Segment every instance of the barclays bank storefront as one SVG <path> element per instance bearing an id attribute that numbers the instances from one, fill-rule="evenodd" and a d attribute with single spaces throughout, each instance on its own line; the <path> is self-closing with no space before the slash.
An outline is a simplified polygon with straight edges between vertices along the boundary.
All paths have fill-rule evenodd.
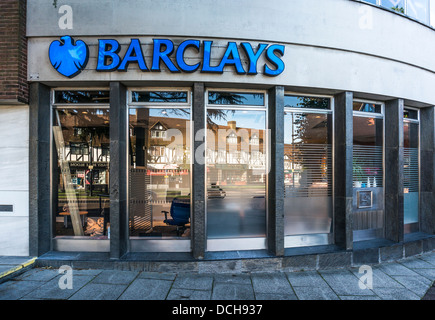
<path id="1" fill-rule="evenodd" d="M 322 260 L 344 265 L 380 262 L 434 249 L 435 224 L 435 130 L 435 59 L 435 32 L 430 25 L 430 1 L 403 1 L 404 12 L 391 9 L 385 2 L 340 0 L 208 1 L 62 1 L 40 0 L 27 3 L 28 66 L 30 130 L 29 181 L 29 254 L 48 258 L 82 252 L 118 261 L 155 259 L 164 254 L 165 260 L 205 261 L 224 259 L 264 258 L 283 267 L 322 267 Z"/>

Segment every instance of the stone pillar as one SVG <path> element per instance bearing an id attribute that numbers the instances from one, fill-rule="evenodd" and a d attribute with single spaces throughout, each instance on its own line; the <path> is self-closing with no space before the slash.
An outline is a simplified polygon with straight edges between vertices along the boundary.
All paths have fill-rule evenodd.
<path id="1" fill-rule="evenodd" d="M 50 228 L 51 224 L 50 210 L 51 206 L 50 197 L 51 188 L 50 179 L 50 139 L 51 135 L 50 118 L 50 88 L 40 83 L 32 83 L 30 87 L 29 122 L 29 217 L 29 254 L 32 256 L 39 256 L 51 250 L 51 245 L 52 233 Z"/>
<path id="2" fill-rule="evenodd" d="M 114 259 L 118 259 L 127 253 L 129 236 L 127 209 L 127 156 L 127 147 L 126 142 L 127 136 L 127 112 L 126 89 L 120 82 L 112 82 L 110 85 L 110 221 L 111 223 L 110 228 L 111 233 L 110 242 L 110 258 Z"/>
<path id="3" fill-rule="evenodd" d="M 335 101 L 334 118 L 335 123 L 334 132 L 335 139 L 334 148 L 334 240 L 336 245 L 345 249 L 352 249 L 353 245 L 352 214 L 353 180 L 353 92 L 344 92 L 335 96 L 334 101 Z"/>
<path id="4" fill-rule="evenodd" d="M 192 128 L 193 146 L 191 158 L 194 159 L 192 165 L 192 180 L 191 193 L 192 197 L 191 201 L 192 205 L 191 231 L 192 251 L 193 257 L 197 259 L 203 259 L 205 253 L 207 236 L 206 235 L 206 207 L 205 162 L 205 126 L 206 120 L 205 99 L 204 95 L 205 91 L 203 83 L 195 83 L 193 87 L 192 112 Z"/>
<path id="5" fill-rule="evenodd" d="M 435 234 L 435 164 L 435 107 L 420 109 L 420 231 L 430 234 Z"/>
<path id="6" fill-rule="evenodd" d="M 404 102 L 402 99 L 394 99 L 386 102 L 385 107 L 385 198 L 385 238 L 395 242 L 399 242 L 403 241 L 404 235 L 404 197 L 403 193 L 404 181 L 404 148 L 403 122 Z"/>
<path id="7" fill-rule="evenodd" d="M 268 179 L 268 202 L 267 231 L 267 242 L 269 251 L 275 255 L 280 256 L 284 255 L 284 88 L 279 86 L 269 90 L 268 113 L 268 126 L 270 139 L 270 147 L 268 151 L 269 166 Z"/>

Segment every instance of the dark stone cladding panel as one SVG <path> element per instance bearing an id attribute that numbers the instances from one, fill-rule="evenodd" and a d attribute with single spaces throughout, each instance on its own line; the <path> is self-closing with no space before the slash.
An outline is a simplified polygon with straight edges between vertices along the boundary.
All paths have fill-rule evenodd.
<path id="1" fill-rule="evenodd" d="M 352 264 L 354 265 L 373 264 L 379 263 L 379 257 L 380 253 L 379 252 L 379 248 L 368 248 L 370 249 L 357 250 L 353 252 L 353 260 Z"/>
<path id="2" fill-rule="evenodd" d="M 51 186 L 50 181 L 50 108 L 46 107 L 50 105 L 50 88 L 40 83 L 33 83 L 30 87 L 29 122 L 29 176 L 32 177 L 29 181 L 29 254 L 33 256 L 39 256 L 49 251 L 51 246 L 50 211 L 51 204 L 50 197 Z"/>
<path id="3" fill-rule="evenodd" d="M 381 262 L 385 262 L 397 260 L 402 259 L 404 254 L 403 253 L 403 245 L 399 244 L 395 245 L 380 248 L 380 260 Z"/>
<path id="4" fill-rule="evenodd" d="M 269 98 L 268 105 L 269 110 L 268 125 L 270 132 L 270 155 L 271 153 L 268 180 L 268 210 L 267 221 L 268 247 L 270 252 L 277 256 L 284 256 L 284 174 L 283 176 L 284 168 L 284 88 L 280 86 L 270 88 L 268 98 Z"/>
<path id="5" fill-rule="evenodd" d="M 297 256 L 283 257 L 282 264 L 282 270 L 285 271 L 289 271 L 310 270 L 315 270 L 317 269 L 317 265 L 318 255 L 299 255 L 301 256 Z"/>
<path id="6" fill-rule="evenodd" d="M 203 259 L 206 249 L 206 220 L 205 213 L 206 209 L 205 182 L 205 165 L 203 159 L 198 159 L 197 157 L 203 157 L 205 154 L 197 154 L 196 150 L 200 150 L 203 146 L 205 135 L 205 103 L 204 98 L 205 88 L 203 83 L 195 83 L 193 87 L 192 115 L 193 125 L 193 152 L 192 159 L 194 159 L 192 166 L 192 179 L 191 194 L 193 195 L 192 204 L 193 208 L 192 215 L 192 253 L 194 258 Z"/>
<path id="7" fill-rule="evenodd" d="M 404 209 L 403 205 L 404 163 L 403 133 L 404 131 L 403 121 L 404 99 L 396 99 L 385 102 L 385 127 L 389 129 L 385 131 L 385 200 L 385 219 L 386 223 L 385 234 L 386 238 L 397 243 L 403 241 L 404 237 L 403 224 Z"/>
<path id="8" fill-rule="evenodd" d="M 352 167 L 353 159 L 353 106 L 353 92 L 343 92 L 334 96 L 335 106 L 334 119 L 335 123 L 341 125 L 335 125 L 334 130 L 334 169 L 334 226 L 335 244 L 345 249 L 352 249 L 353 244 L 352 221 L 352 193 L 353 181 L 352 183 L 353 173 Z"/>
<path id="9" fill-rule="evenodd" d="M 336 253 L 323 254 L 319 255 L 318 260 L 318 269 L 323 270 L 327 269 L 342 268 L 347 268 L 352 266 L 352 252 L 348 251 Z"/>
<path id="10" fill-rule="evenodd" d="M 110 165 L 110 216 L 111 222 L 110 256 L 114 259 L 118 259 L 127 253 L 128 243 L 127 210 L 127 183 L 125 171 L 127 164 L 125 154 L 127 153 L 126 138 L 126 129 L 127 122 L 126 111 L 126 89 L 120 82 L 112 82 L 110 85 L 110 150 L 111 154 Z"/>
<path id="11" fill-rule="evenodd" d="M 407 243 L 404 243 L 404 254 L 405 258 L 423 253 L 423 242 L 422 240 L 418 240 L 416 241 L 411 242 Z"/>

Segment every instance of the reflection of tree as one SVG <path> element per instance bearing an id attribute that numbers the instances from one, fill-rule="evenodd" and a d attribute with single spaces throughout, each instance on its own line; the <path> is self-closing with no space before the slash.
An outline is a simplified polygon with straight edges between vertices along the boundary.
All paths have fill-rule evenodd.
<path id="1" fill-rule="evenodd" d="M 71 91 L 66 90 L 62 91 L 56 91 L 56 101 L 62 103 L 101 103 L 109 103 L 109 91 Z"/>
<path id="2" fill-rule="evenodd" d="M 291 136 L 290 143 L 285 145 L 285 152 L 284 156 L 287 163 L 286 168 L 295 170 L 286 178 L 291 180 L 286 184 L 297 187 L 296 196 L 316 195 L 320 196 L 331 191 L 331 185 L 329 181 L 331 170 L 331 162 L 329 141 L 328 122 L 329 116 L 318 113 L 304 112 L 303 109 L 326 110 L 330 109 L 330 100 L 323 98 L 297 97 L 297 101 L 296 105 L 286 105 L 286 107 L 291 107 L 301 109 L 300 112 L 296 111 L 287 113 L 290 117 L 286 125 L 290 125 L 290 132 Z"/>
<path id="3" fill-rule="evenodd" d="M 148 103 L 146 102 L 172 103 L 181 102 L 179 103 L 187 102 L 187 91 L 176 91 L 172 92 L 164 91 L 151 91 L 143 92 L 133 91 L 132 94 L 132 102 L 141 102 Z"/>
<path id="4" fill-rule="evenodd" d="M 229 113 L 234 114 L 236 110 L 226 110 L 212 109 L 208 109 L 207 112 L 207 128 L 208 128 L 215 131 L 218 129 L 218 124 L 214 121 L 227 121 L 227 116 Z"/>
<path id="5" fill-rule="evenodd" d="M 232 92 L 209 92 L 208 99 L 208 103 L 212 105 L 245 105 L 248 99 L 245 94 L 239 94 Z M 230 113 L 234 114 L 235 110 L 226 110 L 208 109 L 207 114 L 207 127 L 215 131 L 218 125 L 215 121 L 227 121 L 227 114 Z M 260 93 L 253 93 L 252 96 L 257 99 L 262 98 L 264 99 L 264 94 Z"/>
<path id="6" fill-rule="evenodd" d="M 403 14 L 405 13 L 405 11 L 403 7 L 399 7 L 399 5 L 395 5 L 397 6 L 391 7 L 392 10 Z"/>
<path id="7" fill-rule="evenodd" d="M 329 109 L 330 100 L 328 99 L 322 98 L 302 97 L 298 97 L 299 102 L 297 103 L 297 107 L 307 109 Z"/>
<path id="8" fill-rule="evenodd" d="M 210 92 L 209 95 L 209 103 L 211 104 L 228 105 L 239 105 L 244 104 L 244 100 L 248 100 L 247 99 L 244 95 L 231 92 Z M 254 94 L 254 96 L 258 96 L 256 95 Z"/>
<path id="9" fill-rule="evenodd" d="M 72 134 L 64 137 L 66 141 L 73 142 L 73 137 L 80 142 L 84 142 L 95 141 L 96 138 L 101 141 L 105 140 L 109 140 L 110 135 L 109 118 L 109 112 L 106 110 L 101 110 L 91 111 L 87 109 L 81 110 L 90 113 L 85 116 L 81 116 L 77 110 L 57 110 L 62 126 L 62 130 L 69 130 L 73 129 Z M 102 115 L 98 113 L 102 111 Z"/>

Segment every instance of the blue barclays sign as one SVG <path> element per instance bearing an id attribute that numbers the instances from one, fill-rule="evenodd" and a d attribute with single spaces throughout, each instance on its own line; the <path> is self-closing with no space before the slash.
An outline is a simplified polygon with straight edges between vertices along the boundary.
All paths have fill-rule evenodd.
<path id="1" fill-rule="evenodd" d="M 161 64 L 165 65 L 170 72 L 177 73 L 183 72 L 190 73 L 198 71 L 205 73 L 224 73 L 224 68 L 233 67 L 238 75 L 256 75 L 258 71 L 258 61 L 262 56 L 267 60 L 261 67 L 264 75 L 273 77 L 281 74 L 285 70 L 285 65 L 281 58 L 284 56 L 285 46 L 278 44 L 260 44 L 255 48 L 248 42 L 228 42 L 225 52 L 218 65 L 212 67 L 211 63 L 212 51 L 217 50 L 213 46 L 213 41 L 203 41 L 191 39 L 183 41 L 176 49 L 173 42 L 168 39 L 153 39 L 152 58 L 148 66 L 143 54 L 142 47 L 139 39 L 132 39 L 124 55 L 120 57 L 121 46 L 117 40 L 111 39 L 99 39 L 96 71 L 102 72 L 127 71 L 130 64 L 134 63 L 138 65 L 139 69 L 145 72 L 150 71 L 154 72 L 161 71 Z M 81 40 L 75 41 L 69 36 L 65 36 L 60 39 L 52 42 L 49 49 L 49 56 L 51 64 L 58 72 L 67 77 L 72 78 L 79 74 L 86 66 L 89 56 L 88 46 Z M 192 48 L 200 54 L 201 61 L 195 64 L 188 64 L 185 60 L 185 52 L 188 48 Z M 243 66 L 240 52 L 243 52 L 248 59 L 248 66 Z"/>

